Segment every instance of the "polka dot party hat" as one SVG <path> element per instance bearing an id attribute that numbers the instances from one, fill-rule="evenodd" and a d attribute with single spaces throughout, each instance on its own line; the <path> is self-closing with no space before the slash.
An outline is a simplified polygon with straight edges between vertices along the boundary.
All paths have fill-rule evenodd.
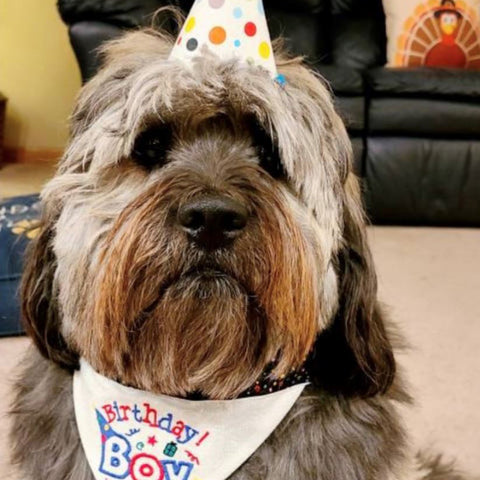
<path id="1" fill-rule="evenodd" d="M 237 58 L 248 64 L 261 67 L 270 72 L 272 77 L 283 84 L 283 77 L 278 75 L 270 36 L 265 15 L 263 0 L 196 0 L 193 5 L 170 56 L 173 59 L 179 59 L 187 62 L 202 55 L 205 48 L 207 48 L 219 57 L 225 59 Z"/>

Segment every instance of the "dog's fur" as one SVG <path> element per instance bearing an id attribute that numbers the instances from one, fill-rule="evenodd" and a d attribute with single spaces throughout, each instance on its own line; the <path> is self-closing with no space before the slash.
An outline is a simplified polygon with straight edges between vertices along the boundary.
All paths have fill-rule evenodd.
<path id="1" fill-rule="evenodd" d="M 418 470 L 394 404 L 409 401 L 395 368 L 392 345 L 376 297 L 376 278 L 367 241 L 357 179 L 351 171 L 349 138 L 334 110 L 328 89 L 300 60 L 287 58 L 277 47 L 277 66 L 288 82 L 284 88 L 274 84 L 266 72 L 207 56 L 190 68 L 167 60 L 173 40 L 163 33 L 144 31 L 130 34 L 106 47 L 104 68 L 82 91 L 72 119 L 71 141 L 56 176 L 44 190 L 42 232 L 32 246 L 23 282 L 23 311 L 27 330 L 36 346 L 24 361 L 13 407 L 13 459 L 28 480 L 92 480 L 75 425 L 71 387 L 72 373 L 83 355 L 100 373 L 137 388 L 181 397 L 195 392 L 211 399 L 232 399 L 253 384 L 272 359 L 277 359 L 274 375 L 283 375 L 306 362 L 313 381 L 284 421 L 263 446 L 230 478 L 236 480 L 451 480 L 463 478 L 433 460 Z M 213 195 L 231 198 L 245 207 L 250 216 L 244 233 L 229 247 L 208 252 L 196 247 L 175 224 L 176 211 L 191 200 Z M 133 152 L 142 132 L 161 125 L 172 128 L 164 165 L 140 166 Z M 258 130 L 278 147 L 285 174 L 272 176 L 264 169 L 255 140 Z"/>

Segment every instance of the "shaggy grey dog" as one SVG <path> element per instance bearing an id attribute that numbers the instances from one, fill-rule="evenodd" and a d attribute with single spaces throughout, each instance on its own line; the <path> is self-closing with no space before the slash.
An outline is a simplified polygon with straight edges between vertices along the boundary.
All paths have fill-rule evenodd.
<path id="1" fill-rule="evenodd" d="M 349 139 L 322 81 L 305 66 L 276 49 L 277 65 L 289 83 L 275 86 L 266 72 L 207 56 L 189 69 L 167 60 L 173 39 L 155 31 L 131 33 L 105 48 L 103 70 L 83 88 L 72 118 L 71 141 L 55 177 L 43 191 L 43 216 L 40 236 L 32 245 L 23 282 L 23 311 L 26 327 L 36 346 L 25 358 L 12 411 L 13 460 L 27 480 L 93 480 L 75 424 L 72 395 L 72 374 L 82 356 L 101 374 L 140 389 L 184 398 L 194 393 L 202 398 L 233 399 L 255 382 L 275 358 L 274 377 L 305 366 L 312 380 L 279 428 L 230 479 L 235 480 L 449 480 L 464 478 L 435 461 L 421 461 L 411 450 L 395 405 L 410 401 L 396 372 L 392 344 L 377 299 L 376 278 L 367 241 L 357 179 L 351 171 Z"/>

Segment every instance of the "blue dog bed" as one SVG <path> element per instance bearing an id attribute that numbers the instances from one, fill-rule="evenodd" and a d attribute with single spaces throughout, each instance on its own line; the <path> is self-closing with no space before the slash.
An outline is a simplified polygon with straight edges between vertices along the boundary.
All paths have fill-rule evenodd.
<path id="1" fill-rule="evenodd" d="M 19 290 L 20 280 L 22 273 L 24 252 L 30 240 L 35 236 L 38 231 L 35 227 L 40 216 L 40 206 L 38 194 L 10 198 L 6 200 L 0 201 L 0 337 L 5 336 L 19 335 L 23 333 L 20 321 L 20 311 Z"/>

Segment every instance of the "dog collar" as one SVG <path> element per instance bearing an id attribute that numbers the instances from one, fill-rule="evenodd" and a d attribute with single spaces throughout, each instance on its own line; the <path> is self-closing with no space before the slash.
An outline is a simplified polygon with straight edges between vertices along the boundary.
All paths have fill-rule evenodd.
<path id="1" fill-rule="evenodd" d="M 223 401 L 205 400 L 200 401 L 188 400 L 151 393 L 124 386 L 95 372 L 85 360 L 80 359 L 80 369 L 73 374 L 73 394 L 76 420 L 83 448 L 92 471 L 96 480 L 124 479 L 141 480 L 224 480 L 237 470 L 263 443 L 286 416 L 308 383 L 291 386 L 272 393 Z"/>
<path id="2" fill-rule="evenodd" d="M 273 375 L 273 371 L 277 365 L 277 362 L 271 362 L 264 371 L 254 385 L 240 395 L 239 398 L 259 396 L 276 392 L 281 391 L 290 387 L 297 385 L 310 383 L 310 376 L 305 366 L 302 367 L 278 378 Z"/>

